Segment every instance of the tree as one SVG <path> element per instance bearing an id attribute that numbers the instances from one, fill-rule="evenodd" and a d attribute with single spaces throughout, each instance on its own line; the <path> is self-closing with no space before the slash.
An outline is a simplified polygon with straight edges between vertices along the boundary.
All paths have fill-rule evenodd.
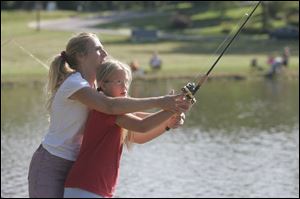
<path id="1" fill-rule="evenodd" d="M 269 13 L 270 2 L 268 1 L 263 1 L 261 2 L 262 10 L 262 31 L 264 32 L 268 32 L 271 27 L 270 20 L 270 11 Z"/>

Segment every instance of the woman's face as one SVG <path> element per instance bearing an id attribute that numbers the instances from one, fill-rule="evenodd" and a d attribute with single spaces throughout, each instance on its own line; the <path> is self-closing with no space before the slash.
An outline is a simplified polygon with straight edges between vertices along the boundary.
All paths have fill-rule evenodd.
<path id="1" fill-rule="evenodd" d="M 127 74 L 124 70 L 120 69 L 115 71 L 114 71 L 112 75 L 105 81 L 101 84 L 102 89 L 105 94 L 112 97 L 126 97 L 128 93 L 129 85 L 129 79 Z"/>
<path id="2" fill-rule="evenodd" d="M 88 53 L 86 57 L 86 61 L 87 61 L 89 66 L 94 66 L 92 67 L 98 68 L 101 63 L 104 62 L 104 61 L 108 54 L 107 53 L 104 49 L 101 43 L 98 39 L 95 38 L 94 37 L 90 43 Z"/>

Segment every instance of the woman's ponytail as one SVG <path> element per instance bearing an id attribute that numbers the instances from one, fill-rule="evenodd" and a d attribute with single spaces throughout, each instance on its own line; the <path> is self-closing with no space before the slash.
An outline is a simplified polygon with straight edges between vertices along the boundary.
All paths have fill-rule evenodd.
<path id="1" fill-rule="evenodd" d="M 67 62 L 65 51 L 64 50 L 61 54 L 56 56 L 52 62 L 49 69 L 48 80 L 47 88 L 48 100 L 47 104 L 47 108 L 49 111 L 55 94 L 57 90 L 64 81 L 71 73 L 75 72 L 75 70 L 71 69 L 68 63 Z"/>

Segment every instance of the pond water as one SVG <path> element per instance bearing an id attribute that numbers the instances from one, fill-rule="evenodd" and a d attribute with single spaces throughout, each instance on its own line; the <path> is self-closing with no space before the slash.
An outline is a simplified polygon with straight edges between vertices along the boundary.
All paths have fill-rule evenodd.
<path id="1" fill-rule="evenodd" d="M 197 102 L 189 112 L 184 126 L 166 133 L 154 140 L 142 145 L 135 145 L 131 151 L 124 150 L 121 162 L 121 173 L 115 197 L 288 197 L 299 198 L 299 79 L 291 80 L 226 81 L 220 80 L 207 82 L 197 94 Z M 27 184 L 27 177 L 29 162 L 34 151 L 38 146 L 48 126 L 47 114 L 44 108 L 45 102 L 42 84 L 31 84 L 27 86 L 2 86 L 1 91 L 1 197 L 28 197 Z M 155 96 L 168 93 L 171 88 L 179 89 L 188 81 L 184 80 L 153 80 L 151 81 L 136 81 L 132 84 L 131 95 L 137 97 Z"/>

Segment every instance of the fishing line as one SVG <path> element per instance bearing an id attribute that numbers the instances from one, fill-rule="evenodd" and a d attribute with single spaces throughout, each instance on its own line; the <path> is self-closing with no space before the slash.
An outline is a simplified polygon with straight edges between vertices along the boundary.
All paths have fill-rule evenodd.
<path id="1" fill-rule="evenodd" d="M 186 97 L 190 99 L 192 102 L 192 103 L 196 102 L 194 95 L 199 89 L 203 83 L 207 80 L 208 76 L 210 73 L 214 68 L 220 59 L 226 51 L 233 41 L 241 31 L 242 29 L 251 17 L 261 2 L 259 0 L 258 2 L 253 9 L 250 14 L 249 16 L 248 13 L 244 14 L 248 17 L 246 19 L 235 33 L 234 35 L 227 44 L 213 64 L 206 74 L 203 76 L 199 76 L 199 79 L 197 79 L 197 85 L 194 83 L 189 83 L 185 86 L 182 89 L 183 93 L 185 93 Z"/>
<path id="2" fill-rule="evenodd" d="M 11 42 L 12 42 L 17 46 L 24 52 L 34 59 L 36 61 L 42 65 L 42 66 L 48 70 L 49 70 L 49 66 L 35 56 L 28 50 L 26 49 L 21 45 L 13 39 L 9 39 L 7 40 L 2 43 L 1 42 L 1 47 L 2 47 L 10 43 Z"/>
<path id="3" fill-rule="evenodd" d="M 234 33 L 234 30 L 238 29 L 236 28 L 240 26 L 243 20 L 247 13 L 244 14 L 244 15 L 234 27 L 222 42 L 217 48 L 214 52 L 212 56 L 218 55 L 217 54 L 220 48 L 224 46 L 224 45 Z"/>
<path id="4" fill-rule="evenodd" d="M 8 44 L 13 40 L 11 39 L 9 39 L 7 40 L 2 43 L 1 42 L 1 47 L 2 47 Z"/>
<path id="5" fill-rule="evenodd" d="M 17 46 L 24 52 L 34 59 L 36 61 L 42 65 L 42 66 L 48 70 L 49 70 L 49 66 L 47 65 L 42 61 L 35 56 L 28 50 L 26 49 L 17 42 L 16 41 L 12 39 L 12 42 Z"/>
<path id="6" fill-rule="evenodd" d="M 212 60 L 216 58 L 215 57 L 219 52 L 219 50 L 225 46 L 225 43 L 231 38 L 234 33 L 234 32 L 241 24 L 243 20 L 244 22 L 244 17 L 249 15 L 248 14 L 247 11 L 240 20 L 236 24 L 231 30 L 230 32 L 221 43 L 222 44 L 219 44 L 217 48 L 213 53 L 208 59 L 208 60 Z M 196 81 L 204 75 L 200 74 L 198 76 L 193 79 Z M 212 63 L 211 64 L 214 62 L 210 61 L 208 61 Z"/>

